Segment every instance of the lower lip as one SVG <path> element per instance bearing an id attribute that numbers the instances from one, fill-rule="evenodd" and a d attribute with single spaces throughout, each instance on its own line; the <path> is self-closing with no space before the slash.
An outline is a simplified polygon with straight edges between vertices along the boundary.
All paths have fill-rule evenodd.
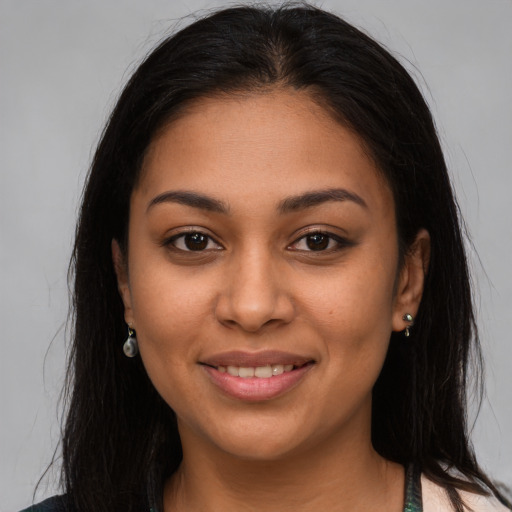
<path id="1" fill-rule="evenodd" d="M 313 364 L 307 364 L 299 368 L 283 373 L 280 375 L 267 378 L 261 378 L 255 377 L 245 378 L 233 376 L 227 373 L 221 373 L 215 368 L 204 365 L 203 367 L 215 385 L 219 387 L 225 394 L 235 399 L 254 402 L 259 401 L 264 401 L 272 399 L 282 395 L 294 388 L 303 378 L 306 374 L 313 366 Z"/>

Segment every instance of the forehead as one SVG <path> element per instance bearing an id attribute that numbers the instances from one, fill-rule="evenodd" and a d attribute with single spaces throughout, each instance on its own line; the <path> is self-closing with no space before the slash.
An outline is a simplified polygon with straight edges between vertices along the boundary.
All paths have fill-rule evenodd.
<path id="1" fill-rule="evenodd" d="M 344 187 L 368 198 L 370 203 L 380 208 L 392 206 L 392 196 L 385 180 L 365 150 L 362 141 L 350 130 L 334 120 L 331 115 L 305 92 L 286 89 L 261 93 L 202 98 L 191 104 L 184 114 L 166 125 L 152 141 L 145 158 L 138 192 L 148 197 L 169 190 L 183 189 L 196 190 L 229 201 L 252 201 L 259 196 L 261 206 L 267 199 L 300 194 L 307 190 Z"/>

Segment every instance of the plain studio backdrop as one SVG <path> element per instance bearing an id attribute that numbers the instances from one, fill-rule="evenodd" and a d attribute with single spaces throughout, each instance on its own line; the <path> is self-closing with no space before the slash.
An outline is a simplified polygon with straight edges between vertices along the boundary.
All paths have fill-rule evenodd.
<path id="1" fill-rule="evenodd" d="M 80 193 L 93 151 L 107 116 L 122 86 L 139 61 L 171 28 L 189 23 L 180 19 L 196 11 L 218 7 L 226 2 L 159 0 L 74 1 L 66 0 L 0 0 L 0 464 L 0 512 L 15 511 L 31 503 L 34 487 L 51 458 L 59 439 L 58 400 L 64 374 L 67 305 L 67 269 Z M 512 484 L 512 345 L 511 341 L 512 318 L 512 202 L 510 196 L 512 185 L 512 0 L 388 0 L 327 0 L 316 4 L 343 16 L 378 39 L 413 73 L 433 110 L 462 211 L 475 247 L 468 250 L 477 292 L 476 301 L 487 370 L 487 395 L 474 429 L 474 442 L 481 464 L 496 480 Z M 37 499 L 56 492 L 58 472 L 54 470 L 40 488 Z"/>

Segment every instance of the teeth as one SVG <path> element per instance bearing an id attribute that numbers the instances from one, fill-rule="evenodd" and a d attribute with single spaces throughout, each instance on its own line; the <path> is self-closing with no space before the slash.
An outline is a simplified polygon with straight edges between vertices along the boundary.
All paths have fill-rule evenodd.
<path id="1" fill-rule="evenodd" d="M 227 373 L 230 375 L 235 376 L 239 376 L 239 367 L 229 366 L 227 368 Z"/>
<path id="2" fill-rule="evenodd" d="M 254 368 L 246 367 L 239 367 L 238 374 L 239 372 L 239 377 L 243 378 L 247 378 L 254 377 L 255 373 L 255 369 Z"/>
<path id="3" fill-rule="evenodd" d="M 284 366 L 282 365 L 272 365 L 272 375 L 277 376 L 277 375 L 281 375 L 284 371 Z"/>
<path id="4" fill-rule="evenodd" d="M 285 365 L 278 364 L 274 365 L 269 365 L 258 367 L 249 367 L 227 366 L 218 366 L 217 369 L 220 373 L 228 373 L 229 375 L 244 378 L 249 378 L 253 377 L 262 378 L 269 378 L 273 376 L 277 376 L 282 374 L 285 372 L 289 372 L 293 370 L 293 365 L 291 364 Z"/>
<path id="5" fill-rule="evenodd" d="M 272 377 L 272 368 L 269 364 L 268 366 L 260 367 L 256 367 L 254 373 L 255 376 L 259 378 L 267 378 Z"/>

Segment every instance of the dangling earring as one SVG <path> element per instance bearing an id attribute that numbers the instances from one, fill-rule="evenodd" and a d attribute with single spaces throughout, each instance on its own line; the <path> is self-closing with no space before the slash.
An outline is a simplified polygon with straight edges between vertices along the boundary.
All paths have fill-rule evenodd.
<path id="1" fill-rule="evenodd" d="M 129 325 L 128 327 L 128 337 L 123 345 L 123 349 L 124 353 L 127 357 L 131 358 L 135 357 L 138 353 L 138 345 L 135 332 Z"/>
<path id="2" fill-rule="evenodd" d="M 412 315 L 408 313 L 405 313 L 402 319 L 410 324 L 406 326 L 405 329 L 404 333 L 405 337 L 409 337 L 410 335 L 410 330 L 409 330 L 414 324 L 414 319 Z"/>

